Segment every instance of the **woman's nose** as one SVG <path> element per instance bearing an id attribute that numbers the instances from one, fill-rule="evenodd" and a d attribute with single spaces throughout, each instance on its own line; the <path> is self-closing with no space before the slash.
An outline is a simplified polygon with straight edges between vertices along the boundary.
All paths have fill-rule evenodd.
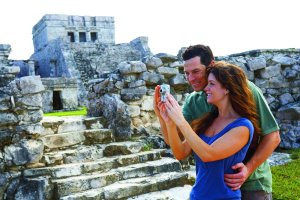
<path id="1" fill-rule="evenodd" d="M 205 92 L 207 92 L 208 88 L 208 84 L 204 89 Z"/>

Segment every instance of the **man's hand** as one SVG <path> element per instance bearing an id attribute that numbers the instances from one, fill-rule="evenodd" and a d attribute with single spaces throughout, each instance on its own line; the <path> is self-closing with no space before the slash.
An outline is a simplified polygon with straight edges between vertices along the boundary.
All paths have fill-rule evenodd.
<path id="1" fill-rule="evenodd" d="M 249 175 L 249 171 L 247 167 L 247 166 L 242 163 L 238 163 L 233 166 L 232 167 L 233 170 L 237 170 L 237 173 L 233 174 L 225 174 L 224 177 L 225 182 L 232 190 L 236 190 L 239 189 L 246 180 L 250 174 Z"/>

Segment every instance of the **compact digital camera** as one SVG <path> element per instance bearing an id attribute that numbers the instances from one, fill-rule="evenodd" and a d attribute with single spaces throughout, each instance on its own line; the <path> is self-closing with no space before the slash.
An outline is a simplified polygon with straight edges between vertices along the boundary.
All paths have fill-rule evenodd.
<path id="1" fill-rule="evenodd" d="M 162 84 L 161 86 L 160 84 L 160 94 L 161 100 L 162 102 L 166 102 L 167 98 L 167 94 L 170 93 L 170 85 L 166 84 Z"/>

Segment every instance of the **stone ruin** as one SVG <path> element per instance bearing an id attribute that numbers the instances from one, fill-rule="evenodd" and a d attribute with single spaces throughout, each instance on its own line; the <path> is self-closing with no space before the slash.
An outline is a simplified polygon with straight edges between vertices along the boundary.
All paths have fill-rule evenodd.
<path id="1" fill-rule="evenodd" d="M 62 109 L 69 110 L 75 109 L 79 105 L 88 105 L 88 115 L 92 117 L 101 117 L 105 119 L 104 127 L 111 130 L 115 141 L 125 141 L 135 137 L 145 136 L 150 139 L 160 135 L 160 129 L 159 124 L 154 114 L 152 105 L 154 88 L 157 84 L 167 83 L 171 85 L 171 92 L 181 105 L 191 90 L 184 78 L 181 54 L 184 48 L 179 51 L 177 56 L 162 53 L 153 55 L 147 44 L 147 38 L 141 37 L 125 44 L 114 44 L 114 35 L 113 18 L 98 18 L 57 15 L 47 15 L 33 28 L 35 52 L 27 61 L 9 61 L 10 45 L 0 45 L 0 173 L 0 199 L 7 195 L 14 193 L 16 186 L 20 195 L 32 184 L 40 188 L 44 193 L 42 199 L 51 199 L 49 184 L 49 179 L 45 177 L 29 181 L 23 178 L 24 171 L 43 165 L 51 165 L 57 163 L 60 158 L 51 158 L 46 154 L 49 149 L 59 148 L 47 140 L 49 132 L 58 133 L 58 127 L 62 122 L 56 122 L 50 127 L 49 122 L 43 122 L 43 112 Z M 284 148 L 300 148 L 300 49 L 283 49 L 281 50 L 255 50 L 227 56 L 217 57 L 216 60 L 224 60 L 242 67 L 250 80 L 260 87 L 266 99 L 280 126 L 281 142 L 280 146 Z M 94 139 L 91 132 L 87 131 L 79 137 L 61 141 L 61 137 L 56 140 L 62 142 L 55 145 L 66 145 L 75 146 L 81 143 L 91 144 Z M 97 26 L 102 23 L 110 24 L 104 33 Z M 166 147 L 157 140 L 154 144 L 158 147 Z"/>
<path id="2" fill-rule="evenodd" d="M 128 43 L 119 44 L 115 44 L 115 30 L 113 17 L 101 17 L 57 15 L 45 15 L 32 29 L 34 48 L 34 52 L 30 59 L 26 61 L 14 60 L 13 64 L 20 67 L 21 71 L 17 77 L 32 75 L 39 75 L 41 78 L 46 90 L 43 94 L 43 100 L 44 104 L 43 111 L 48 112 L 55 110 L 73 110 L 80 106 L 86 105 L 87 88 L 87 84 L 90 79 L 98 78 L 102 74 L 114 70 L 116 66 L 119 62 L 126 61 L 139 60 L 143 57 L 152 54 L 148 46 L 148 41 L 147 37 L 140 37 L 135 39 Z M 65 94 L 73 94 L 71 102 L 64 98 Z M 57 106 L 56 102 L 62 102 L 61 106 Z M 77 87 L 75 92 L 74 84 Z M 73 97 L 77 95 L 77 100 Z"/>
<path id="3" fill-rule="evenodd" d="M 116 133 L 128 135 L 141 134 L 146 134 L 150 135 L 154 133 L 159 134 L 160 129 L 159 124 L 153 110 L 153 98 L 154 87 L 159 84 L 165 83 L 170 84 L 172 93 L 181 105 L 191 90 L 184 78 L 183 69 L 183 63 L 181 60 L 181 50 L 176 56 L 165 54 L 159 54 L 152 56 L 146 56 L 142 60 L 132 61 L 126 61 L 119 63 L 116 71 L 106 74 L 101 78 L 90 81 L 88 98 L 89 102 L 89 115 L 94 116 L 105 116 L 110 122 L 111 126 L 122 127 L 121 131 L 115 128 Z M 262 91 L 274 115 L 280 126 L 281 140 L 280 147 L 287 148 L 300 148 L 300 114 L 299 110 L 300 102 L 300 54 L 298 49 L 284 49 L 282 50 L 257 50 L 221 57 L 217 57 L 216 60 L 223 60 L 238 65 L 246 72 L 248 79 L 254 82 Z M 125 134 L 123 130 L 127 130 Z"/>

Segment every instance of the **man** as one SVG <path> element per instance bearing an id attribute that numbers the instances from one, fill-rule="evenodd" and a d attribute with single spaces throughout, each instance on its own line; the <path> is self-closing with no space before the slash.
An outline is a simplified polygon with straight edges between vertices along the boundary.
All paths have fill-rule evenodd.
<path id="1" fill-rule="evenodd" d="M 225 174 L 224 177 L 226 184 L 234 190 L 235 190 L 241 187 L 243 200 L 259 200 L 272 199 L 272 177 L 269 164 L 266 160 L 269 157 L 280 142 L 279 128 L 274 117 L 271 112 L 263 95 L 259 88 L 249 81 L 249 86 L 252 91 L 253 96 L 257 106 L 257 110 L 260 120 L 262 135 L 262 137 L 254 139 L 249 150 L 248 156 L 244 163 L 238 163 L 231 167 L 238 172 L 235 174 Z M 213 53 L 209 47 L 204 45 L 195 45 L 187 48 L 182 56 L 184 61 L 184 70 L 187 80 L 194 90 L 186 99 L 182 109 L 185 119 L 190 123 L 194 120 L 202 116 L 211 110 L 212 106 L 206 102 L 206 94 L 202 91 L 207 84 L 206 67 L 213 65 L 214 61 Z M 164 122 L 160 115 L 160 112 L 157 106 L 159 99 L 156 91 L 154 99 L 154 110 L 159 119 L 163 136 L 167 144 L 169 144 L 168 133 Z"/>

